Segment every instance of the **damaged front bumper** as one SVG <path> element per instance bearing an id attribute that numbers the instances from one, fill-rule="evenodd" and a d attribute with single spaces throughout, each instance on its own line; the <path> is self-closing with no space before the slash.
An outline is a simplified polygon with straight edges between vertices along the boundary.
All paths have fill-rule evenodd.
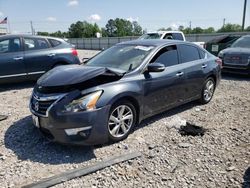
<path id="1" fill-rule="evenodd" d="M 47 110 L 45 115 L 41 115 L 39 112 L 39 108 L 35 109 L 34 100 L 34 93 L 31 100 L 30 105 L 30 109 L 33 115 L 34 124 L 38 127 L 45 137 L 52 141 L 61 143 L 65 144 L 84 145 L 93 145 L 100 144 L 104 143 L 108 141 L 107 127 L 108 117 L 110 106 L 107 106 L 89 111 L 76 112 L 64 113 L 61 110 L 64 105 L 67 104 L 80 93 L 76 91 L 68 94 L 64 97 L 59 100 L 54 101 Z M 44 99 L 44 97 L 36 97 L 36 100 Z"/>

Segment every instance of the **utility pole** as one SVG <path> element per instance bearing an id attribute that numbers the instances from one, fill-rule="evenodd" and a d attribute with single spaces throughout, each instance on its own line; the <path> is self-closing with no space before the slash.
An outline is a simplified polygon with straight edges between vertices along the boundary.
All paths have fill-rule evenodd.
<path id="1" fill-rule="evenodd" d="M 244 4 L 243 13 L 242 26 L 242 32 L 244 29 L 245 23 L 246 9 L 247 4 L 247 0 L 244 0 Z"/>
<path id="2" fill-rule="evenodd" d="M 224 28 L 226 20 L 226 18 L 223 18 L 223 28 Z"/>
<path id="3" fill-rule="evenodd" d="M 190 20 L 189 24 L 189 28 L 192 29 L 192 22 Z"/>
<path id="4" fill-rule="evenodd" d="M 31 29 L 31 34 L 34 35 L 34 30 L 32 21 L 30 21 Z"/>

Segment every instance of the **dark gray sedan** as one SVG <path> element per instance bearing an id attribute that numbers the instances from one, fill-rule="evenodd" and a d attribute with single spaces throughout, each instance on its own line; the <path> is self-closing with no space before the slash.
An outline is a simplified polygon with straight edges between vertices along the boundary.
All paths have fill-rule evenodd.
<path id="1" fill-rule="evenodd" d="M 18 82 L 26 80 L 33 80 L 38 78 L 44 73 L 56 66 L 60 65 L 73 64 L 79 64 L 80 62 L 78 57 L 77 52 L 72 45 L 66 42 L 62 39 L 55 38 L 49 37 L 33 36 L 29 35 L 7 35 L 3 36 L 0 36 L 0 83 Z"/>
<path id="2" fill-rule="evenodd" d="M 240 38 L 233 43 L 230 48 L 225 49 L 221 51 L 220 52 L 218 56 L 222 59 L 223 64 L 223 68 L 222 71 L 225 72 L 242 74 L 246 74 L 250 75 L 250 35 L 247 35 Z"/>
<path id="3" fill-rule="evenodd" d="M 146 118 L 169 109 L 194 100 L 199 100 L 203 104 L 208 103 L 212 98 L 216 87 L 220 80 L 221 60 L 203 49 L 192 43 L 170 40 L 137 40 L 124 43 L 118 44 L 102 52 L 88 61 L 86 65 L 74 65 L 57 67 L 42 76 L 38 81 L 33 91 L 30 103 L 30 109 L 33 115 L 33 119 L 34 123 L 46 137 L 53 141 L 64 143 L 89 145 L 94 144 L 100 144 L 109 141 L 119 141 L 127 137 L 135 125 L 139 123 Z"/>

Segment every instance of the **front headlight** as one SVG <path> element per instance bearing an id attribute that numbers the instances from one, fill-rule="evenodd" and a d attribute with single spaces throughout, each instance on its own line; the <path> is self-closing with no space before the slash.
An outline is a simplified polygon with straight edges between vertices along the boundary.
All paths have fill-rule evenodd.
<path id="1" fill-rule="evenodd" d="M 63 112 L 75 112 L 84 111 L 88 111 L 92 110 L 96 108 L 96 104 L 102 93 L 102 91 L 95 91 L 97 92 L 91 93 L 80 98 L 72 101 L 72 102 L 64 106 Z"/>
<path id="2" fill-rule="evenodd" d="M 223 59 L 224 53 L 223 51 L 220 51 L 218 55 L 219 58 Z"/>

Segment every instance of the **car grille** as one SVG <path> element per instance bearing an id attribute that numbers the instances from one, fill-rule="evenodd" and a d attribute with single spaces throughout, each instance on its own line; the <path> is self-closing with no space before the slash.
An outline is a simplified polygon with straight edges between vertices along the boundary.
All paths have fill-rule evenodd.
<path id="1" fill-rule="evenodd" d="M 224 64 L 233 65 L 248 65 L 248 63 L 249 63 L 247 58 L 245 58 L 238 56 L 226 56 L 224 59 Z"/>
<path id="2" fill-rule="evenodd" d="M 45 117 L 49 116 L 48 115 L 47 112 L 52 105 L 58 100 L 63 97 L 61 96 L 63 95 L 59 95 L 50 97 L 38 97 L 37 95 L 33 94 L 31 99 L 30 106 L 33 112 L 38 115 Z"/>

